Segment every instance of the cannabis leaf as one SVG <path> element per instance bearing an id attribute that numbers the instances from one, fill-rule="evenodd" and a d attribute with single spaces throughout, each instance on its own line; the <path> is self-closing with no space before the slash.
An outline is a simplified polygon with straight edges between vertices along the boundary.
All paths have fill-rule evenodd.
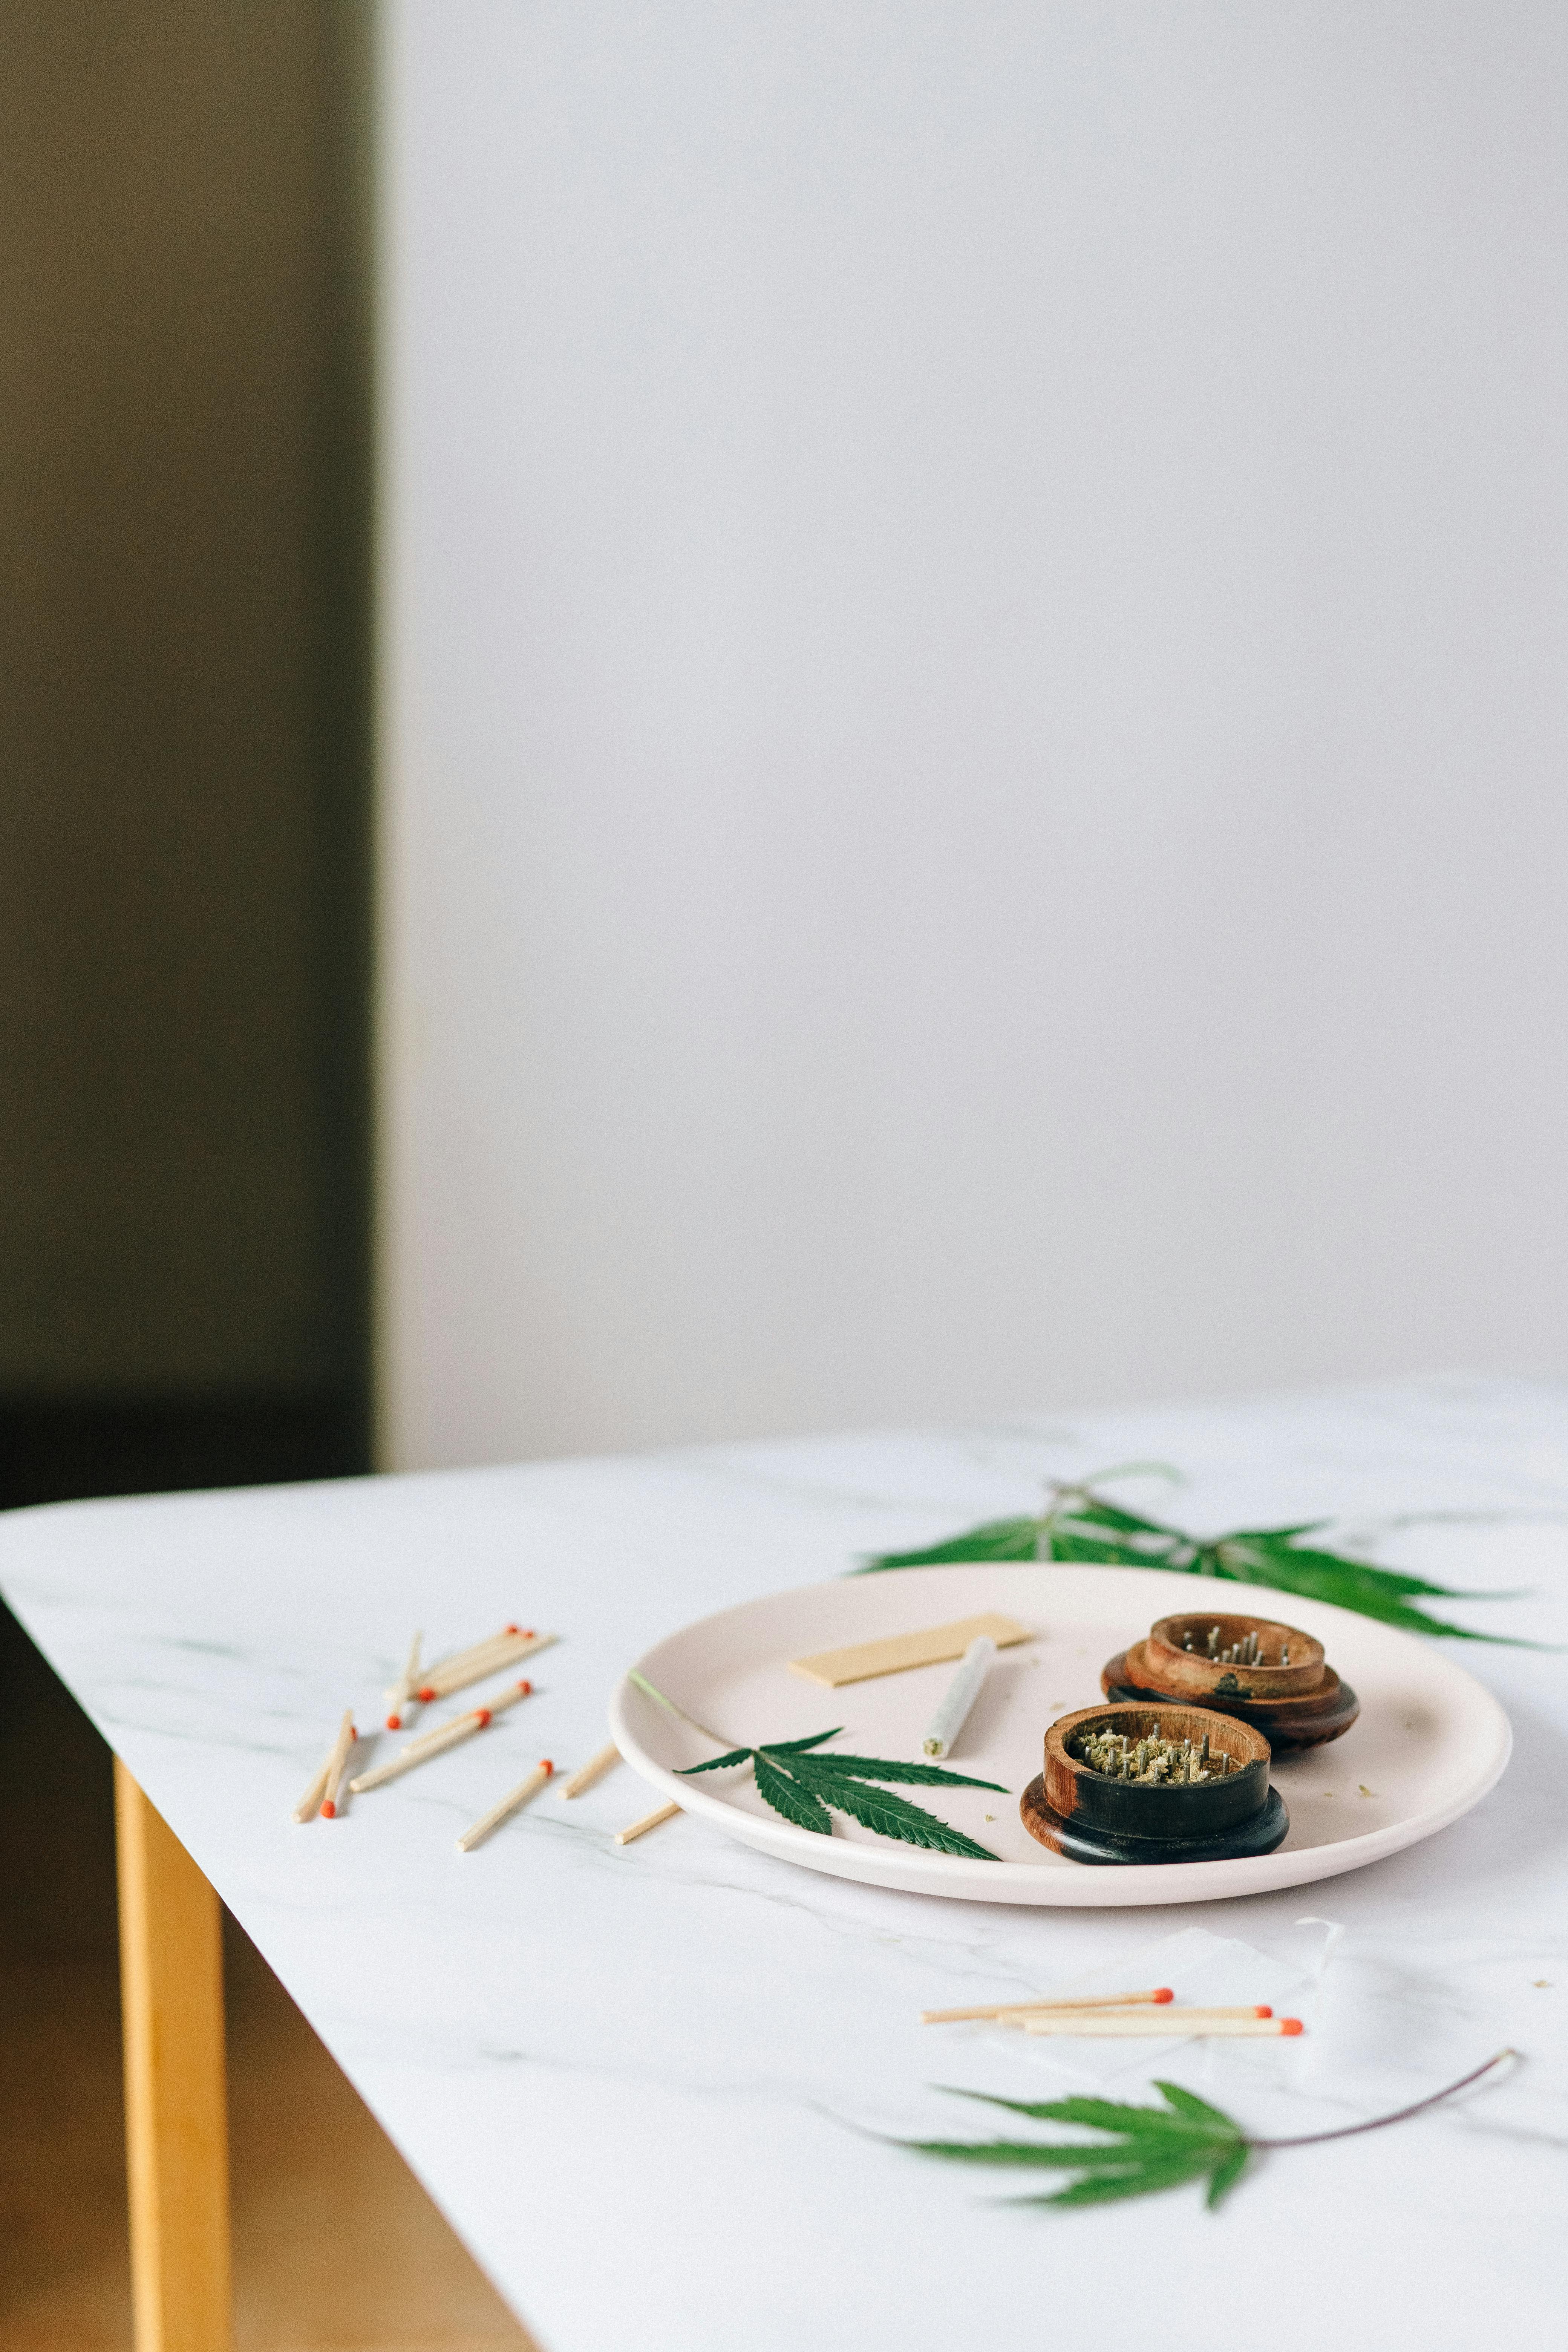
<path id="1" fill-rule="evenodd" d="M 1263 1586 L 1329 1601 L 1404 1630 L 1531 1647 L 1510 1637 L 1479 1633 L 1430 1616 L 1414 1603 L 1420 1598 L 1511 1597 L 1472 1593 L 1302 1543 L 1300 1538 L 1317 1534 L 1329 1521 L 1237 1531 L 1205 1540 L 1109 1501 L 1091 1480 L 1051 1486 L 1044 1514 L 991 1522 L 924 1549 L 876 1556 L 859 1572 L 947 1563 L 1040 1559 L 1150 1568 Z M 1099 1481 L 1142 1470 L 1167 1466 L 1138 1465 L 1096 1474 Z"/>
<path id="2" fill-rule="evenodd" d="M 1354 2136 L 1407 2119 L 1462 2091 L 1517 2053 L 1506 2048 L 1457 2082 L 1402 2110 L 1362 2123 L 1295 2137 L 1250 2138 L 1233 2119 L 1177 2084 L 1156 2081 L 1164 2106 L 1141 2105 L 1083 2096 L 1044 2102 L 1019 2102 L 968 2091 L 955 2092 L 1037 2121 L 1081 2126 L 1104 2135 L 1096 2141 L 991 2140 L 986 2142 L 906 2141 L 899 2144 L 917 2152 L 974 2164 L 1075 2172 L 1079 2177 L 1054 2194 L 1012 2200 L 1026 2205 L 1079 2206 L 1165 2190 L 1196 2179 L 1207 2179 L 1206 2205 L 1213 2210 L 1240 2177 L 1253 2150 L 1287 2148 Z"/>
<path id="3" fill-rule="evenodd" d="M 1215 2207 L 1245 2168 L 1249 2146 L 1237 2123 L 1179 2086 L 1161 2082 L 1154 2085 L 1166 2102 L 1163 2107 L 1142 2106 L 1082 2096 L 1038 2103 L 1017 2102 L 974 2093 L 958 2093 L 1037 2120 L 1090 2127 L 1106 2136 L 1100 2141 L 906 2142 L 918 2151 L 973 2163 L 1068 2170 L 1081 2176 L 1052 2195 L 1015 2200 L 1029 2204 L 1082 2205 L 1149 2193 L 1207 2177 L 1207 2205 Z"/>
<path id="4" fill-rule="evenodd" d="M 999 1859 L 985 1848 L 909 1800 L 874 1784 L 890 1782 L 931 1786 L 980 1788 L 1007 1793 L 999 1784 L 948 1771 L 935 1765 L 822 1752 L 823 1743 L 839 1735 L 836 1728 L 803 1739 L 765 1743 L 754 1748 L 736 1748 L 682 1772 L 688 1777 L 752 1762 L 758 1793 L 793 1825 L 822 1834 L 832 1834 L 831 1810 L 846 1814 L 879 1834 L 933 1851 L 980 1859 Z"/>

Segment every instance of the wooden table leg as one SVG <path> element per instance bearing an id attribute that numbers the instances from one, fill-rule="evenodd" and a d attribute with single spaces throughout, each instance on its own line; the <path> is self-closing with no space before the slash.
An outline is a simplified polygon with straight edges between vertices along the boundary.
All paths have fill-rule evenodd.
<path id="1" fill-rule="evenodd" d="M 115 1764 L 120 1924 L 134 2337 L 136 2352 L 227 2352 L 231 2337 L 228 2181 L 220 1906 L 211 1885 L 117 1758 Z"/>

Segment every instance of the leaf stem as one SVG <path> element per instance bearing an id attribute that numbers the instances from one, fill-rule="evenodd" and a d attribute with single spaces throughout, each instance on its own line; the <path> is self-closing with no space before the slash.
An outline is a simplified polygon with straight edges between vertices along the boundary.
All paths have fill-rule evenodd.
<path id="1" fill-rule="evenodd" d="M 742 1744 L 726 1739 L 701 1724 L 677 1703 L 661 1692 L 636 1668 L 627 1670 L 626 1678 L 657 1704 L 680 1719 L 721 1748 L 726 1748 Z"/>
<path id="2" fill-rule="evenodd" d="M 1401 2110 L 1358 2124 L 1308 2135 L 1280 2138 L 1254 2138 L 1247 2141 L 1248 2147 L 1260 2150 L 1300 2147 L 1356 2136 L 1405 2120 L 1446 2100 L 1480 2079 L 1507 2059 L 1519 2056 L 1517 2052 L 1510 2046 L 1494 2054 L 1491 2058 L 1459 2080 Z"/>
<path id="3" fill-rule="evenodd" d="M 1091 1498 L 1095 1488 L 1111 1480 L 1146 1475 L 1160 1476 L 1174 1486 L 1186 1484 L 1184 1474 L 1173 1465 L 1158 1461 L 1134 1461 L 1117 1465 L 1088 1474 L 1079 1481 L 1048 1481 L 1048 1491 L 1058 1494 L 1079 1494 Z"/>

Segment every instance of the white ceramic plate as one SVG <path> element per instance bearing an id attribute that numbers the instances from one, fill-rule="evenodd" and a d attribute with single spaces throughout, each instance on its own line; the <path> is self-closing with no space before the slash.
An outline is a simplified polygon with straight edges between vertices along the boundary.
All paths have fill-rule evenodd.
<path id="1" fill-rule="evenodd" d="M 610 1725 L 625 1759 L 656 1789 L 700 1821 L 779 1858 L 864 1883 L 972 1900 L 1090 1907 L 1189 1902 L 1283 1888 L 1355 1869 L 1428 1837 L 1472 1808 L 1499 1780 L 1512 1745 L 1500 1705 L 1437 1642 L 1399 1633 L 1335 1607 L 1231 1584 L 1214 1596 L 1228 1609 L 1274 1616 L 1316 1635 L 1363 1703 L 1360 1719 L 1340 1741 L 1275 1759 L 1272 1774 L 1291 1814 L 1286 1843 L 1268 1856 L 1181 1864 L 1086 1866 L 1063 1860 L 1032 1840 L 1018 1817 L 1018 1795 L 1041 1767 L 1043 1733 L 1056 1716 L 1099 1700 L 1100 1665 L 1173 1609 L 1196 1607 L 1214 1589 L 1153 1570 L 1026 1564 L 901 1570 L 802 1588 L 726 1611 L 670 1635 L 637 1664 L 654 1685 L 733 1746 L 809 1735 L 842 1724 L 844 1750 L 912 1759 L 953 1666 L 943 1664 L 828 1691 L 787 1670 L 789 1658 L 998 1610 L 1036 1629 L 1036 1639 L 1001 1653 L 947 1767 L 1003 1784 L 1008 1792 L 909 1789 L 905 1793 L 988 1846 L 996 1863 L 931 1853 L 879 1837 L 836 1814 L 832 1838 L 794 1827 L 763 1804 L 749 1776 L 675 1777 L 716 1751 L 625 1679 L 612 1700 Z"/>

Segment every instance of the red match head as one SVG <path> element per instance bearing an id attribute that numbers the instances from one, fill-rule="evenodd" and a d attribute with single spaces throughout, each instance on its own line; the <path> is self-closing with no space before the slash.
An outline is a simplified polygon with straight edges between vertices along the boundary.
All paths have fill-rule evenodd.
<path id="1" fill-rule="evenodd" d="M 1291 2036 L 1302 2034 L 1304 2029 L 1302 2021 L 1295 2018 L 1286 2018 L 1280 2021 L 1280 2031 L 1283 2035 Z"/>

